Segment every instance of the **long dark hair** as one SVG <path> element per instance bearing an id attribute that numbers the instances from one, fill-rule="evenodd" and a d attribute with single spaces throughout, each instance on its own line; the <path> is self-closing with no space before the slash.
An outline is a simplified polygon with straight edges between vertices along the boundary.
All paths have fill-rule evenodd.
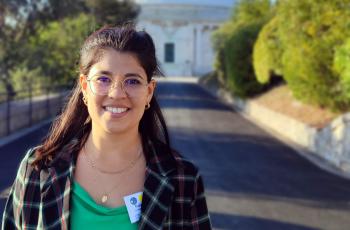
<path id="1" fill-rule="evenodd" d="M 149 83 L 154 75 L 162 75 L 156 57 L 154 44 L 150 35 L 144 31 L 136 31 L 134 25 L 128 24 L 123 26 L 111 27 L 104 27 L 91 34 L 85 41 L 81 49 L 80 54 L 79 70 L 81 74 L 88 75 L 91 67 L 98 62 L 101 54 L 104 49 L 113 49 L 120 52 L 129 52 L 135 55 L 141 65 L 144 69 L 147 75 L 147 80 Z M 47 166 L 56 158 L 57 159 L 56 153 L 66 147 L 71 153 L 77 153 L 85 143 L 91 130 L 91 123 L 87 108 L 84 103 L 81 87 L 77 80 L 68 101 L 65 105 L 62 112 L 53 123 L 49 132 L 42 145 L 36 149 L 36 158 L 33 164 L 36 168 Z M 165 147 L 166 152 L 171 153 L 169 138 L 167 128 L 160 108 L 154 95 L 150 102 L 150 108 L 145 111 L 139 125 L 139 129 L 142 139 L 142 144 L 144 149 L 146 160 L 150 160 L 148 154 L 150 141 L 160 143 Z M 79 140 L 72 144 L 73 139 Z"/>

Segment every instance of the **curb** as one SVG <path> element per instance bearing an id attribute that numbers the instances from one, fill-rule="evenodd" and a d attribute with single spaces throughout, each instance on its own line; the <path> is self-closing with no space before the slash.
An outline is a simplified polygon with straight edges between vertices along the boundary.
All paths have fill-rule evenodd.
<path id="1" fill-rule="evenodd" d="M 178 82 L 185 83 L 198 83 L 199 79 L 199 77 L 187 76 L 178 76 L 174 77 L 155 77 L 154 79 L 158 82 L 174 82 L 174 83 Z"/>
<path id="2" fill-rule="evenodd" d="M 306 147 L 308 143 L 316 133 L 314 129 L 305 124 L 294 119 L 278 113 L 254 102 L 242 100 L 242 99 L 233 97 L 230 93 L 222 89 L 207 85 L 199 80 L 200 86 L 209 93 L 231 107 L 245 118 L 258 126 L 268 133 L 293 149 L 301 156 L 320 168 L 345 179 L 350 179 L 350 172 L 344 170 L 327 159 L 323 156 L 316 153 Z M 270 122 L 277 120 L 270 117 L 268 121 L 255 116 L 255 117 L 250 114 L 256 110 L 262 110 L 269 114 L 269 116 L 279 116 L 285 122 L 282 129 L 277 129 L 278 125 L 277 122 Z M 293 139 L 287 136 L 283 131 L 287 126 L 289 130 L 294 130 L 297 125 L 298 136 L 293 136 Z M 297 139 L 299 143 L 292 140 Z"/>

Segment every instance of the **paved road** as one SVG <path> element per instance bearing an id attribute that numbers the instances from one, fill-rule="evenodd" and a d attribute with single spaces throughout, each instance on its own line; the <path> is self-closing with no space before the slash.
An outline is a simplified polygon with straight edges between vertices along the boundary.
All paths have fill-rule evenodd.
<path id="1" fill-rule="evenodd" d="M 350 181 L 341 178 L 321 170 L 301 157 L 291 149 L 240 116 L 228 107 L 218 101 L 195 83 L 161 82 L 158 85 L 158 96 L 169 126 L 172 142 L 175 147 L 198 166 L 203 176 L 205 184 L 208 204 L 214 228 L 219 229 L 256 229 L 279 230 L 350 229 Z M 48 125 L 41 129 L 11 144 L 0 148 L 0 189 L 6 189 L 13 179 L 18 162 L 27 147 L 38 142 L 47 131 Z"/>
<path id="2" fill-rule="evenodd" d="M 159 88 L 159 98 L 163 109 L 166 115 L 174 146 L 199 166 L 205 180 L 207 199 L 214 227 L 218 229 L 256 229 L 279 230 L 334 229 L 350 229 L 350 181 L 338 177 L 321 170 L 301 157 L 291 149 L 239 115 L 226 106 L 219 102 L 196 84 L 161 83 Z"/>

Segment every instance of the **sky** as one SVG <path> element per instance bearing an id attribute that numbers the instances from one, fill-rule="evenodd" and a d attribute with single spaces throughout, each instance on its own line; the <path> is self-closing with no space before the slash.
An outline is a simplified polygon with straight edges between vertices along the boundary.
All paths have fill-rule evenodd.
<path id="1" fill-rule="evenodd" d="M 186 4 L 205 5 L 226 6 L 230 6 L 229 7 L 233 6 L 234 2 L 234 0 L 135 0 L 136 3 L 144 4 L 155 3 L 160 3 L 164 4 L 169 3 L 174 4 Z"/>

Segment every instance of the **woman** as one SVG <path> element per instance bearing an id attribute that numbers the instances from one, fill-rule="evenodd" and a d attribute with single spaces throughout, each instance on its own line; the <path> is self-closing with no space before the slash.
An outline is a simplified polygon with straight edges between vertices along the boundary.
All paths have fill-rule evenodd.
<path id="1" fill-rule="evenodd" d="M 189 229 L 211 229 L 202 180 L 196 167 L 170 148 L 167 130 L 161 111 L 154 95 L 156 81 L 151 77 L 159 73 L 153 41 L 146 32 L 138 32 L 131 26 L 100 29 L 88 37 L 84 43 L 80 55 L 80 76 L 71 96 L 62 113 L 54 123 L 50 132 L 43 144 L 28 151 L 21 164 L 5 208 L 2 229 Z"/>

